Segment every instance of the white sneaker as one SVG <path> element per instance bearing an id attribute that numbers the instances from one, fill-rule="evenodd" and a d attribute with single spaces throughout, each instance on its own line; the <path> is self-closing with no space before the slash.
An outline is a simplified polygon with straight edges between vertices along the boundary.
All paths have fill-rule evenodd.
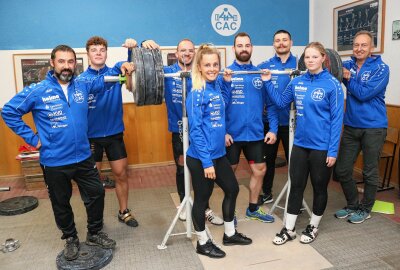
<path id="1" fill-rule="evenodd" d="M 186 221 L 186 216 L 187 218 L 186 212 L 186 208 L 184 207 L 179 215 L 179 220 L 184 221 Z"/>
<path id="2" fill-rule="evenodd" d="M 205 213 L 205 217 L 211 224 L 221 226 L 219 225 L 223 225 L 224 223 L 223 219 L 219 217 L 216 215 L 215 214 L 212 209 L 206 209 Z"/>

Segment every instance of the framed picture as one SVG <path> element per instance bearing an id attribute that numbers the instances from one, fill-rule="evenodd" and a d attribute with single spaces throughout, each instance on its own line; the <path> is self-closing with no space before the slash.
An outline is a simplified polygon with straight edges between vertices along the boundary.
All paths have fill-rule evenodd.
<path id="1" fill-rule="evenodd" d="M 25 86 L 42 81 L 45 78 L 48 71 L 51 70 L 50 59 L 51 58 L 50 53 L 34 53 L 30 54 L 13 54 L 14 72 L 15 82 L 16 88 L 16 92 L 21 91 Z M 86 53 L 76 53 L 77 61 L 76 73 L 77 75 L 81 73 L 88 68 L 88 58 Z"/>
<path id="2" fill-rule="evenodd" d="M 392 28 L 392 40 L 400 40 L 400 20 L 395 20 L 397 21 L 393 21 Z"/>
<path id="3" fill-rule="evenodd" d="M 161 48 L 161 52 L 163 60 L 163 64 L 166 66 L 168 66 L 174 64 L 177 60 L 176 55 L 175 57 L 176 48 L 169 48 L 167 49 Z M 226 48 L 218 47 L 217 48 L 221 56 L 221 69 L 225 68 L 226 66 Z"/>
<path id="4" fill-rule="evenodd" d="M 384 33 L 385 11 L 385 0 L 360 0 L 334 8 L 333 15 L 333 22 L 334 28 L 333 35 L 334 45 L 333 47 L 341 56 L 352 55 L 353 41 L 354 35 L 361 30 L 365 30 L 370 32 L 374 39 L 375 48 L 372 53 L 384 53 Z"/>

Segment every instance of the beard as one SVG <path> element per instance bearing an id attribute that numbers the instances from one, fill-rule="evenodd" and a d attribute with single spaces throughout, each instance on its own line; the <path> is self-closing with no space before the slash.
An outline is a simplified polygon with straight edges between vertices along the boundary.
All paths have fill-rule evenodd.
<path id="1" fill-rule="evenodd" d="M 54 71 L 55 76 L 61 81 L 66 83 L 70 81 L 72 79 L 74 72 L 70 69 L 63 69 L 60 73 L 56 71 Z"/>
<path id="2" fill-rule="evenodd" d="M 246 51 L 239 53 L 235 52 L 236 59 L 240 61 L 241 62 L 246 62 L 250 60 L 251 56 L 251 54 Z"/>

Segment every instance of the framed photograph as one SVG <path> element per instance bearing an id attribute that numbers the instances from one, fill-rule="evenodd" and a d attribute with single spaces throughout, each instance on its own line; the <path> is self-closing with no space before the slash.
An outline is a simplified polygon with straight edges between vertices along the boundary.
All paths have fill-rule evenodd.
<path id="1" fill-rule="evenodd" d="M 395 20 L 397 21 L 393 21 L 392 28 L 392 40 L 400 40 L 400 20 Z"/>
<path id="2" fill-rule="evenodd" d="M 168 66 L 174 64 L 177 60 L 176 55 L 175 57 L 176 48 L 171 48 L 167 49 L 161 48 L 161 52 L 163 60 L 163 64 L 166 66 Z M 221 58 L 221 69 L 225 68 L 226 66 L 226 48 L 218 47 L 217 46 L 217 50 L 220 52 Z"/>
<path id="3" fill-rule="evenodd" d="M 355 34 L 360 31 L 363 30 L 369 31 L 372 35 L 374 39 L 375 48 L 373 53 L 384 53 L 384 33 L 385 11 L 385 0 L 360 0 L 334 8 L 333 15 L 333 23 L 334 27 L 333 36 L 334 44 L 333 48 L 342 56 L 352 55 L 353 39 Z"/>
<path id="4" fill-rule="evenodd" d="M 16 88 L 16 92 L 20 91 L 25 87 L 33 83 L 41 82 L 45 78 L 48 71 L 51 70 L 50 59 L 50 53 L 34 53 L 32 54 L 13 54 L 14 72 L 15 82 Z M 88 68 L 88 58 L 86 53 L 76 53 L 77 59 L 76 75 L 81 73 Z"/>

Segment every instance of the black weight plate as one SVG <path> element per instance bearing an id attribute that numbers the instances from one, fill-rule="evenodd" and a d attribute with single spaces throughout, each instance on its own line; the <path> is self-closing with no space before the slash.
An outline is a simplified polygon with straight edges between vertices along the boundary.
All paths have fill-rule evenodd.
<path id="1" fill-rule="evenodd" d="M 132 61 L 133 61 L 136 68 L 135 75 L 135 82 L 136 86 L 135 89 L 136 89 L 134 98 L 137 106 L 141 106 L 144 105 L 145 99 L 145 95 L 146 91 L 145 86 L 145 75 L 144 71 L 143 58 L 141 50 L 143 50 L 140 48 L 136 48 L 132 49 Z"/>
<path id="2" fill-rule="evenodd" d="M 156 100 L 155 105 L 162 104 L 162 103 L 164 96 L 164 70 L 162 56 L 160 50 L 156 49 L 158 50 L 152 50 L 156 75 L 157 90 L 156 93 Z"/>
<path id="3" fill-rule="evenodd" d="M 307 70 L 304 60 L 304 53 L 303 53 L 300 58 L 298 62 L 298 69 L 302 71 L 306 71 Z"/>
<path id="4" fill-rule="evenodd" d="M 36 197 L 30 196 L 19 196 L 21 197 L 16 197 L 4 200 L 5 201 L 0 202 L 0 215 L 7 215 L 5 216 L 17 215 L 25 213 L 30 211 L 34 209 L 38 206 L 38 201 Z"/>
<path id="5" fill-rule="evenodd" d="M 66 260 L 62 251 L 58 254 L 56 259 L 57 269 L 62 270 L 85 270 L 83 269 L 97 270 L 102 268 L 108 264 L 113 258 L 113 254 L 112 249 L 104 249 L 100 247 L 96 246 L 89 246 L 81 242 L 80 245 L 79 255 L 77 259 L 70 261 Z"/>
<path id="6" fill-rule="evenodd" d="M 152 50 L 148 49 L 142 49 L 142 52 L 144 68 L 146 90 L 145 99 L 145 105 L 153 105 L 155 104 L 157 87 L 156 82 L 155 67 L 153 57 Z"/>
<path id="7" fill-rule="evenodd" d="M 330 49 L 326 49 L 328 56 L 329 54 L 330 64 L 330 69 L 329 69 L 332 75 L 335 77 L 340 81 L 342 81 L 343 77 L 343 69 L 341 57 L 339 55 L 335 50 Z"/>

